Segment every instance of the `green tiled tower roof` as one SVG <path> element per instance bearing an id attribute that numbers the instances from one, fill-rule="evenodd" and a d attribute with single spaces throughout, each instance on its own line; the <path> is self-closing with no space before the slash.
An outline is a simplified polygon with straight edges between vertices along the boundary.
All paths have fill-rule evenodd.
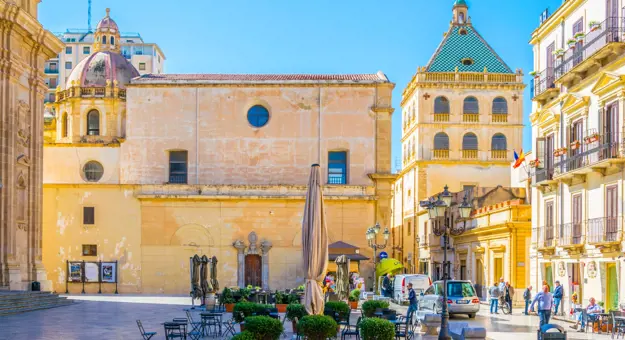
<path id="1" fill-rule="evenodd" d="M 455 72 L 456 66 L 459 72 L 483 72 L 486 66 L 488 73 L 514 73 L 488 44 L 471 24 L 466 25 L 453 25 L 450 29 L 434 54 L 426 67 L 426 72 Z M 464 0 L 456 0 L 456 4 L 460 2 L 464 3 Z"/>
<path id="2" fill-rule="evenodd" d="M 463 6 L 468 6 L 465 0 L 455 0 L 454 5 L 454 6 L 465 5 Z"/>

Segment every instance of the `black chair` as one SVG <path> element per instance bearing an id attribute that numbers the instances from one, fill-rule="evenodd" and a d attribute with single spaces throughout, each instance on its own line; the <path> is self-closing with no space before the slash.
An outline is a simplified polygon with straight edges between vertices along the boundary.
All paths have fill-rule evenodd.
<path id="1" fill-rule="evenodd" d="M 164 324 L 165 334 L 166 340 L 173 339 L 186 339 L 186 335 L 183 329 L 183 326 L 179 323 L 171 322 L 167 322 L 165 323 Z"/>
<path id="2" fill-rule="evenodd" d="M 236 325 L 236 323 L 233 318 L 232 318 L 227 321 L 223 322 L 225 329 L 223 333 L 223 336 L 227 338 L 230 333 L 233 337 L 236 333 L 234 326 Z"/>
<path id="3" fill-rule="evenodd" d="M 341 339 L 343 340 L 348 336 L 356 336 L 356 339 L 360 339 L 359 335 L 360 335 L 359 329 L 362 318 L 363 317 L 359 317 L 357 320 L 356 324 L 352 326 L 353 325 L 348 324 L 343 330 L 341 334 Z"/>
<path id="4" fill-rule="evenodd" d="M 582 310 L 582 318 L 585 324 L 584 332 L 588 333 L 587 332 L 588 327 L 592 328 L 591 329 L 591 332 L 594 333 L 594 326 L 596 323 L 600 327 L 601 327 L 600 323 L 600 319 L 598 317 L 592 316 L 592 317 L 587 314 L 587 310 L 585 308 L 583 309 Z"/>
<path id="5" fill-rule="evenodd" d="M 271 317 L 272 318 L 280 320 L 279 319 L 279 313 L 277 308 L 269 308 L 267 309 L 266 310 L 267 316 Z"/>
<path id="6" fill-rule="evenodd" d="M 415 327 L 413 322 L 414 312 L 413 310 L 407 318 L 403 316 L 399 316 L 395 323 L 396 329 L 395 334 L 396 332 L 396 339 L 404 338 L 405 339 L 413 339 L 415 332 Z"/>
<path id="7" fill-rule="evenodd" d="M 149 340 L 154 336 L 158 333 L 156 332 L 146 332 L 143 326 L 142 327 L 142 323 L 140 320 L 136 320 L 136 322 L 143 338 L 145 340 Z"/>
<path id="8" fill-rule="evenodd" d="M 624 317 L 625 313 L 624 312 L 616 311 L 610 311 L 611 316 L 612 328 L 612 339 L 614 339 L 615 334 L 617 340 L 621 334 L 625 339 L 625 319 L 618 319 L 615 317 Z"/>

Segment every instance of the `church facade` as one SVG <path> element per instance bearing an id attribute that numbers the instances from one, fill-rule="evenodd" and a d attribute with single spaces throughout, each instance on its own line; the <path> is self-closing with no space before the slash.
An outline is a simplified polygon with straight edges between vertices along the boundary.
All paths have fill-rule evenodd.
<path id="1" fill-rule="evenodd" d="M 37 20 L 37 0 L 8 1 L 0 0 L 0 73 L 0 171 L 1 175 L 0 180 L 0 289 L 21 290 L 30 289 L 30 282 L 35 281 L 46 282 L 46 276 L 42 260 L 42 162 L 44 95 L 47 88 L 43 79 L 45 61 L 60 51 L 63 45 L 53 34 L 45 30 Z"/>
<path id="2" fill-rule="evenodd" d="M 394 85 L 383 73 L 339 75 L 306 74 L 272 75 L 231 74 L 160 74 L 138 76 L 134 67 L 118 54 L 119 29 L 108 13 L 98 26 L 92 55 L 79 64 L 70 76 L 64 89 L 59 89 L 54 106 L 55 117 L 46 123 L 44 190 L 44 262 L 55 291 L 64 291 L 68 274 L 67 261 L 118 261 L 119 291 L 130 293 L 188 294 L 189 290 L 189 258 L 195 254 L 217 256 L 221 287 L 251 285 L 271 289 L 294 288 L 303 282 L 301 246 L 301 226 L 309 166 L 314 163 L 320 164 L 326 183 L 324 187 L 330 242 L 343 241 L 366 250 L 365 230 L 376 223 L 390 225 L 391 186 L 395 177 L 391 173 L 391 96 Z M 372 269 L 362 262 L 360 270 L 364 277 L 372 276 Z M 80 285 L 68 285 L 69 292 L 80 292 Z M 86 286 L 87 293 L 97 291 L 98 287 Z M 114 289 L 102 286 L 103 293 Z"/>

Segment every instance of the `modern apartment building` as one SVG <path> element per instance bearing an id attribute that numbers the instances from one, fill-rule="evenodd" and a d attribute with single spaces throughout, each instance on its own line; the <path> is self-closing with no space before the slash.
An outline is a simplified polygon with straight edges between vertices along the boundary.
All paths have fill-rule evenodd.
<path id="1" fill-rule="evenodd" d="M 92 54 L 92 47 L 94 40 L 94 32 L 87 30 L 69 29 L 65 32 L 56 34 L 59 39 L 65 43 L 65 48 L 54 58 L 47 61 L 45 65 L 45 81 L 49 89 L 48 93 L 44 97 L 46 103 L 55 101 L 55 92 L 58 85 L 65 90 L 67 77 L 71 74 L 72 70 L 84 59 Z M 165 55 L 156 43 L 146 43 L 139 33 L 127 33 L 121 32 L 120 36 L 121 50 L 121 55 L 125 57 L 138 70 L 141 75 L 150 73 L 155 74 L 160 74 L 164 72 Z"/>
<path id="2" fill-rule="evenodd" d="M 532 186 L 532 243 L 530 251 L 530 281 L 535 287 L 545 281 L 551 286 L 558 279 L 564 286 L 564 310 L 568 310 L 572 293 L 576 291 L 585 306 L 591 297 L 603 302 L 606 310 L 614 309 L 624 301 L 623 270 L 623 187 L 624 181 L 623 114 L 625 106 L 625 0 L 567 0 L 533 32 L 530 42 L 533 46 L 535 73 L 531 88 L 533 104 L 531 119 L 535 159 L 530 163 L 533 167 Z"/>

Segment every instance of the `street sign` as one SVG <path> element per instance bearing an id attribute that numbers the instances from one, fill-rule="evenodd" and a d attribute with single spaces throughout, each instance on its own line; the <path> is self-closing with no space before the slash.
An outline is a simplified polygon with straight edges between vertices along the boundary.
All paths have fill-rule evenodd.
<path id="1" fill-rule="evenodd" d="M 384 259 L 388 258 L 388 254 L 387 253 L 383 251 L 383 253 L 382 251 L 379 255 L 380 259 Z"/>

